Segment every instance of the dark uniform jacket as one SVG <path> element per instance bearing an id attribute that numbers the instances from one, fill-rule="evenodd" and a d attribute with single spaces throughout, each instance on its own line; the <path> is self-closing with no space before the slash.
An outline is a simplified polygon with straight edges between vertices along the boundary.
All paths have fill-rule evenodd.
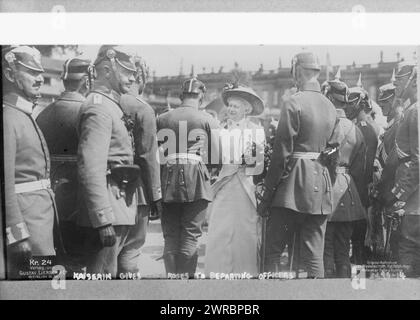
<path id="1" fill-rule="evenodd" d="M 383 134 L 380 138 L 380 143 L 377 150 L 376 155 L 376 161 L 374 167 L 376 167 L 377 173 L 379 177 L 376 188 L 379 194 L 385 194 L 391 190 L 394 184 L 395 180 L 395 174 L 398 164 L 398 159 L 395 148 L 395 140 L 396 134 L 401 116 L 397 116 L 389 122 L 388 126 Z"/>
<path id="2" fill-rule="evenodd" d="M 363 134 L 366 145 L 366 168 L 365 175 L 364 190 L 359 190 L 361 199 L 364 206 L 368 208 L 369 204 L 368 185 L 373 182 L 374 162 L 378 145 L 378 138 L 374 129 L 371 124 L 365 121 L 360 121 L 357 125 L 360 130 Z"/>
<path id="3" fill-rule="evenodd" d="M 358 189 L 364 192 L 364 179 L 366 172 L 365 162 L 366 160 L 366 147 L 362 133 L 354 123 L 346 118 L 344 111 L 341 109 L 337 109 L 337 114 L 339 117 L 340 136 L 339 141 L 340 145 L 339 150 L 339 155 L 336 179 L 333 186 L 333 196 L 334 210 L 333 214 L 329 217 L 330 221 L 340 222 L 361 220 L 366 218 L 366 211 L 360 200 Z"/>
<path id="4" fill-rule="evenodd" d="M 160 171 L 160 166 L 158 156 L 156 120 L 154 111 L 150 105 L 139 97 L 126 94 L 121 96 L 120 104 L 126 114 L 128 114 L 134 121 L 133 133 L 135 150 L 134 159 L 134 163 L 139 165 L 141 171 L 138 192 L 138 205 L 148 205 L 162 198 L 161 190 Z"/>
<path id="5" fill-rule="evenodd" d="M 162 195 L 163 202 L 191 202 L 203 199 L 209 201 L 213 201 L 213 194 L 210 184 L 210 175 L 206 166 L 206 162 L 217 165 L 220 163 L 221 153 L 218 133 L 219 126 L 216 120 L 209 114 L 186 105 L 182 104 L 177 108 L 159 116 L 157 120 L 158 140 L 161 144 L 161 154 L 160 161 L 162 165 L 161 177 Z M 199 161 L 192 159 L 173 161 L 166 158 L 179 153 L 199 154 L 203 161 Z M 200 151 L 196 152 L 197 145 L 203 146 Z"/>
<path id="6" fill-rule="evenodd" d="M 399 164 L 395 176 L 395 184 L 391 192 L 401 201 L 406 202 L 404 209 L 406 214 L 411 214 L 420 215 L 419 190 L 419 148 L 418 125 L 418 104 L 414 103 L 404 112 L 404 116 L 399 125 L 396 136 L 395 147 L 397 152 Z"/>
<path id="7" fill-rule="evenodd" d="M 78 145 L 77 126 L 77 120 L 81 105 L 85 101 L 85 97 L 77 92 L 64 91 L 59 98 L 44 109 L 38 116 L 36 120 L 43 133 L 51 155 L 51 178 L 55 194 L 59 216 L 61 220 L 71 220 L 76 212 L 78 199 L 77 194 L 78 187 L 77 170 L 77 149 Z"/>
<path id="8" fill-rule="evenodd" d="M 334 132 L 337 120 L 335 107 L 320 91 L 319 83 L 312 83 L 306 85 L 298 92 L 290 97 L 285 103 L 282 109 L 274 143 L 270 166 L 265 179 L 266 191 L 268 200 L 273 194 L 271 206 L 288 208 L 295 211 L 312 214 L 332 214 L 332 189 L 330 177 L 327 168 L 317 160 L 292 158 L 292 152 L 312 152 L 319 153 L 323 151 L 331 140 L 338 135 Z M 278 186 L 279 179 L 283 180 Z"/>
<path id="9" fill-rule="evenodd" d="M 79 138 L 78 155 L 78 171 L 81 188 L 81 194 L 84 200 L 78 219 L 78 224 L 84 226 L 91 226 L 95 228 L 111 224 L 116 225 L 134 225 L 137 211 L 137 200 L 133 197 L 127 197 L 127 200 L 120 196 L 120 190 L 117 182 L 110 179 L 108 174 L 111 166 L 117 164 L 133 164 L 133 157 L 132 142 L 123 120 L 123 113 L 119 105 L 120 95 L 113 91 L 98 85 L 87 97 L 80 110 L 78 125 Z"/>
<path id="10" fill-rule="evenodd" d="M 51 189 L 47 188 L 39 190 L 21 193 L 15 193 L 15 184 L 19 184 L 43 180 L 49 180 L 50 174 L 50 158 L 47 145 L 40 129 L 31 115 L 33 104 L 17 94 L 11 93 L 3 97 L 4 170 L 5 186 L 6 235 L 8 245 L 29 237 L 32 247 L 32 254 L 37 255 L 55 255 L 53 240 L 54 210 L 54 195 Z"/>

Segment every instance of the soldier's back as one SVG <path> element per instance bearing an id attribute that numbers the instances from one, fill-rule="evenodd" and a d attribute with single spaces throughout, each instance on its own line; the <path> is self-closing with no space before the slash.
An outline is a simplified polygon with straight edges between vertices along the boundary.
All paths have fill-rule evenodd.
<path id="1" fill-rule="evenodd" d="M 336 119 L 336 113 L 334 105 L 324 96 L 318 92 L 310 91 L 303 91 L 297 93 L 290 98 L 290 102 L 293 107 L 291 109 L 299 124 L 297 136 L 295 141 L 296 145 L 294 151 L 320 152 L 324 149 L 333 131 Z"/>
<path id="2" fill-rule="evenodd" d="M 213 195 L 210 184 L 210 175 L 203 161 L 201 152 L 191 151 L 197 143 L 202 143 L 201 139 L 203 135 L 208 139 L 213 128 L 219 128 L 216 120 L 209 115 L 192 107 L 182 106 L 158 117 L 157 123 L 158 135 L 158 140 L 163 141 L 166 135 L 170 139 L 175 139 L 175 141 L 167 141 L 166 150 L 168 158 L 175 155 L 178 157 L 182 154 L 189 153 L 190 159 L 181 163 L 178 161 L 160 159 L 163 166 L 161 175 L 162 187 L 162 197 L 164 202 L 190 202 L 202 199 L 212 201 Z M 210 159 L 213 148 L 209 146 L 211 149 L 204 150 Z M 195 139 L 198 134 L 200 137 L 199 142 Z M 165 130 L 169 130 L 174 134 L 173 136 Z M 199 156 L 192 158 L 191 154 Z M 195 137 L 191 137 L 192 133 Z"/>
<path id="3" fill-rule="evenodd" d="M 75 155 L 77 151 L 77 120 L 81 105 L 85 99 L 83 96 L 75 92 L 64 92 L 57 100 L 45 108 L 38 116 L 36 120 L 43 133 L 47 143 L 50 153 L 54 155 Z"/>
<path id="4" fill-rule="evenodd" d="M 295 156 L 294 153 L 319 153 L 324 151 L 335 131 L 337 115 L 334 105 L 319 91 L 319 85 L 314 84 L 308 85 L 303 91 L 297 92 L 286 101 L 281 112 L 280 119 L 274 144 L 274 150 L 278 149 L 278 154 L 271 156 L 277 159 L 279 167 L 287 166 L 286 172 L 282 172 L 283 178 L 273 197 L 272 207 L 282 207 L 303 213 L 322 214 L 328 214 L 332 212 L 331 193 L 331 187 L 327 169 L 320 162 L 315 160 L 318 156 L 311 158 Z M 277 182 L 270 182 L 275 178 L 267 176 L 265 180 L 270 180 L 268 185 L 273 185 Z"/>

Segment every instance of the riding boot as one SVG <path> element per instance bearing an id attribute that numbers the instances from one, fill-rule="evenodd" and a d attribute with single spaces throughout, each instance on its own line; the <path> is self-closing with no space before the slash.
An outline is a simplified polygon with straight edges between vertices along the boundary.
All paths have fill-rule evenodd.
<path id="1" fill-rule="evenodd" d="M 178 255 L 177 264 L 177 273 L 182 274 L 187 274 L 188 272 L 188 276 L 190 279 L 194 278 L 194 273 L 195 275 L 198 259 L 198 252 L 195 252 L 192 256 L 188 256 L 181 254 Z"/>
<path id="2" fill-rule="evenodd" d="M 177 273 L 177 255 L 175 254 L 170 253 L 164 255 L 164 264 L 167 276 L 169 273 L 173 274 Z"/>

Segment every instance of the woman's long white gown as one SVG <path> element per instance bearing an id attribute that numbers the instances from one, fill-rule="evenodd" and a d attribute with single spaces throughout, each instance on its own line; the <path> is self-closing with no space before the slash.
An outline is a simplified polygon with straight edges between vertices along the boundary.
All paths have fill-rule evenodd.
<path id="1" fill-rule="evenodd" d="M 209 208 L 210 212 L 208 236 L 205 258 L 205 274 L 209 277 L 211 272 L 226 273 L 240 273 L 247 272 L 253 275 L 258 275 L 258 252 L 260 233 L 260 219 L 256 212 L 255 189 L 253 182 L 253 174 L 260 174 L 261 167 L 261 161 L 256 167 L 252 168 L 236 164 L 224 164 L 217 180 L 214 184 L 215 197 Z M 233 126 L 242 130 L 247 129 L 259 129 L 263 132 L 253 140 L 263 149 L 264 141 L 264 133 L 263 128 L 245 119 Z"/>

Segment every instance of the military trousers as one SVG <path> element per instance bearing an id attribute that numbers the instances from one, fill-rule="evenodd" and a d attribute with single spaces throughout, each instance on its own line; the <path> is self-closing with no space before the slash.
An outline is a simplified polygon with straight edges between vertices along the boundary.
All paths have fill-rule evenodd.
<path id="1" fill-rule="evenodd" d="M 353 221 L 353 231 L 351 237 L 352 251 L 352 255 L 351 259 L 352 263 L 358 265 L 362 265 L 366 264 L 369 254 L 369 249 L 364 245 L 367 228 L 367 219 L 361 219 L 359 220 Z"/>
<path id="2" fill-rule="evenodd" d="M 400 231 L 401 231 L 399 245 L 399 264 L 403 266 L 406 276 L 411 277 L 420 277 L 420 215 L 404 215 L 401 220 Z"/>
<path id="3" fill-rule="evenodd" d="M 293 243 L 299 249 L 295 251 L 294 255 L 299 263 L 307 272 L 309 278 L 324 278 L 324 272 L 323 256 L 325 233 L 327 221 L 327 215 L 315 215 L 297 212 L 290 209 L 278 207 L 270 208 L 270 215 L 267 221 L 266 240 L 265 269 L 269 272 L 276 272 L 280 270 L 280 259 L 286 245 Z M 300 235 L 296 239 L 294 235 Z M 292 241 L 293 237 L 296 241 Z"/>
<path id="4" fill-rule="evenodd" d="M 176 273 L 182 273 L 187 272 L 191 273 L 195 272 L 196 263 L 198 252 L 198 239 L 202 234 L 202 228 L 205 220 L 208 204 L 207 200 L 201 199 L 193 202 L 177 203 L 163 203 L 163 210 L 161 220 L 164 242 L 164 256 L 171 256 L 176 257 L 175 267 Z M 180 267 L 190 265 L 190 267 Z M 195 262 L 191 262 L 193 259 Z"/>
<path id="5" fill-rule="evenodd" d="M 350 251 L 350 241 L 353 229 L 353 223 L 349 221 L 350 222 L 328 222 L 326 228 L 324 252 L 324 259 L 325 277 L 332 278 L 350 278 L 351 274 Z"/>
<path id="6" fill-rule="evenodd" d="M 114 226 L 116 237 L 116 243 L 111 247 L 101 247 L 98 234 L 96 230 L 90 232 L 90 236 L 86 238 L 85 242 L 90 241 L 91 243 L 87 245 L 88 247 L 97 246 L 94 252 L 87 250 L 87 273 L 94 273 L 111 274 L 112 278 L 123 278 L 126 273 L 139 273 L 139 259 L 141 252 L 141 248 L 145 242 L 148 219 L 148 215 L 143 214 L 143 212 L 139 212 L 136 220 L 136 224 L 132 225 L 120 225 Z M 148 206 L 140 206 L 140 210 L 147 210 Z"/>

